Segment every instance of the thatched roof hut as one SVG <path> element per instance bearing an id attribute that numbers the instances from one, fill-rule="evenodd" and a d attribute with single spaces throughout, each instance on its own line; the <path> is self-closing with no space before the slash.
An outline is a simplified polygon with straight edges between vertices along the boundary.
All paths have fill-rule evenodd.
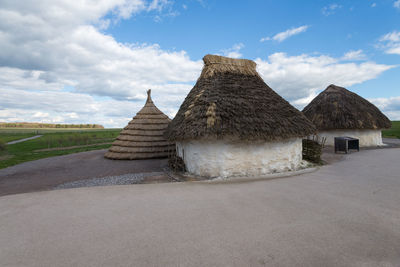
<path id="1" fill-rule="evenodd" d="M 298 149 L 300 138 L 300 161 L 301 159 L 301 137 L 306 136 L 314 132 L 315 128 L 312 124 L 304 115 L 266 85 L 256 70 L 256 63 L 250 60 L 242 59 L 235 59 L 207 54 L 203 59 L 204 65 L 201 75 L 181 106 L 177 114 L 170 124 L 166 131 L 166 137 L 172 141 L 177 141 L 177 153 L 182 156 L 189 171 L 206 176 L 228 176 L 240 174 L 248 174 L 257 169 L 254 175 L 275 170 L 267 167 L 269 159 L 263 156 L 267 150 L 272 151 L 268 147 L 294 140 Z M 287 160 L 289 165 L 294 167 L 291 160 Z M 228 151 L 216 151 L 225 147 Z M 234 157 L 228 165 L 230 155 Z M 277 167 L 276 171 L 280 171 L 281 167 Z M 249 148 L 255 146 L 254 150 Z M 236 155 L 230 153 L 235 151 Z M 278 149 L 279 145 L 273 148 Z M 262 151 L 257 150 L 262 147 Z M 213 168 L 219 170 L 209 170 Z"/>
<path id="2" fill-rule="evenodd" d="M 147 100 L 145 105 L 128 124 L 121 132 L 105 155 L 106 158 L 113 159 L 142 159 L 167 157 L 170 150 L 174 149 L 174 143 L 166 140 L 163 136 L 164 132 L 171 120 L 155 106 L 151 98 L 151 90 L 147 90 L 148 95 Z"/>
<path id="3" fill-rule="evenodd" d="M 227 137 L 243 140 L 260 140 L 271 141 L 304 136 L 313 132 L 315 128 L 305 116 L 270 88 L 262 79 L 256 71 L 256 63 L 250 60 L 242 59 L 233 59 L 225 57 L 212 55 L 207 55 L 203 58 L 204 66 L 201 75 L 197 82 L 186 98 L 166 131 L 166 136 L 171 140 L 204 139 L 221 139 Z"/>
<path id="4" fill-rule="evenodd" d="M 367 100 L 356 94 L 342 87 L 334 85 L 330 85 L 308 104 L 302 111 L 306 117 L 312 121 L 317 128 L 321 136 L 327 137 L 327 144 L 332 145 L 334 136 L 350 136 L 360 139 L 360 146 L 372 146 L 382 144 L 381 133 L 381 129 L 390 128 L 391 124 L 390 120 L 374 105 Z"/>

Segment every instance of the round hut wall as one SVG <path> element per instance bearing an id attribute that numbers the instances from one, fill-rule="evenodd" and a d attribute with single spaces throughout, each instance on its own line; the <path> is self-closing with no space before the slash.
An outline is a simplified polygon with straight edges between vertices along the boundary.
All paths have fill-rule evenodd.
<path id="1" fill-rule="evenodd" d="M 258 176 L 277 172 L 281 172 L 295 170 L 301 166 L 302 158 L 302 138 L 293 138 L 288 140 L 278 142 L 266 142 L 262 141 L 256 142 L 231 141 L 225 140 L 197 140 L 181 141 L 176 143 L 177 153 L 184 161 L 188 172 L 201 176 L 208 177 L 254 176 Z"/>
<path id="2" fill-rule="evenodd" d="M 346 136 L 355 138 L 359 139 L 359 146 L 364 147 L 383 146 L 381 131 L 380 129 L 371 130 L 367 129 L 366 130 L 348 129 L 343 129 L 341 130 L 331 130 L 319 131 L 318 134 L 319 138 L 324 137 L 326 138 L 325 146 L 326 145 L 334 146 L 334 137 Z"/>

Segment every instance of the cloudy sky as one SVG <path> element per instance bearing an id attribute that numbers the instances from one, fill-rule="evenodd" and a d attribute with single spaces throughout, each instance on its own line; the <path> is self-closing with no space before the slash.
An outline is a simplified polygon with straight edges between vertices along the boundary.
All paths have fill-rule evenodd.
<path id="1" fill-rule="evenodd" d="M 207 0 L 48 0 L 0 0 L 0 121 L 20 121 L 66 123 L 97 123 L 109 127 L 123 127 L 144 104 L 147 89 L 151 88 L 156 105 L 172 118 L 200 74 L 203 56 L 208 53 L 255 60 L 259 72 L 267 84 L 298 108 L 302 108 L 317 94 L 332 83 L 346 87 L 373 102 L 392 119 L 400 120 L 400 0 L 315 1 L 263 0 L 239 1 Z"/>

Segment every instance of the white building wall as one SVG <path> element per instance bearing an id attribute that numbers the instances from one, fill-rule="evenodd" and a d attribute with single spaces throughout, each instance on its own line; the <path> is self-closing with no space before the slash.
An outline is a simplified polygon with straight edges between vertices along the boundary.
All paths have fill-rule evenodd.
<path id="1" fill-rule="evenodd" d="M 255 143 L 234 141 L 218 140 L 208 141 L 204 140 L 198 141 L 193 140 L 191 141 L 177 142 L 177 154 L 183 158 L 188 172 L 201 176 L 210 177 L 252 176 L 258 176 L 271 173 L 288 171 L 298 169 L 302 161 L 302 138 L 296 138 L 281 142 L 259 142 Z"/>
<path id="2" fill-rule="evenodd" d="M 333 146 L 334 144 L 334 137 L 346 136 L 355 138 L 359 139 L 359 143 L 360 147 L 382 146 L 383 145 L 381 133 L 381 130 L 358 130 L 350 129 L 348 130 L 338 130 L 322 131 L 318 132 L 318 135 L 321 139 L 321 137 L 325 137 L 327 138 L 325 144 Z"/>

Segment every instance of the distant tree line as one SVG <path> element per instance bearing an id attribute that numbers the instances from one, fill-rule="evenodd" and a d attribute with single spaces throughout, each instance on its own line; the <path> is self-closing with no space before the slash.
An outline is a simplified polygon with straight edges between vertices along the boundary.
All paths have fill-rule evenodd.
<path id="1" fill-rule="evenodd" d="M 0 128 L 90 128 L 103 129 L 105 128 L 101 125 L 97 124 L 61 124 L 41 123 L 20 122 L 12 123 L 1 123 L 0 121 Z"/>

